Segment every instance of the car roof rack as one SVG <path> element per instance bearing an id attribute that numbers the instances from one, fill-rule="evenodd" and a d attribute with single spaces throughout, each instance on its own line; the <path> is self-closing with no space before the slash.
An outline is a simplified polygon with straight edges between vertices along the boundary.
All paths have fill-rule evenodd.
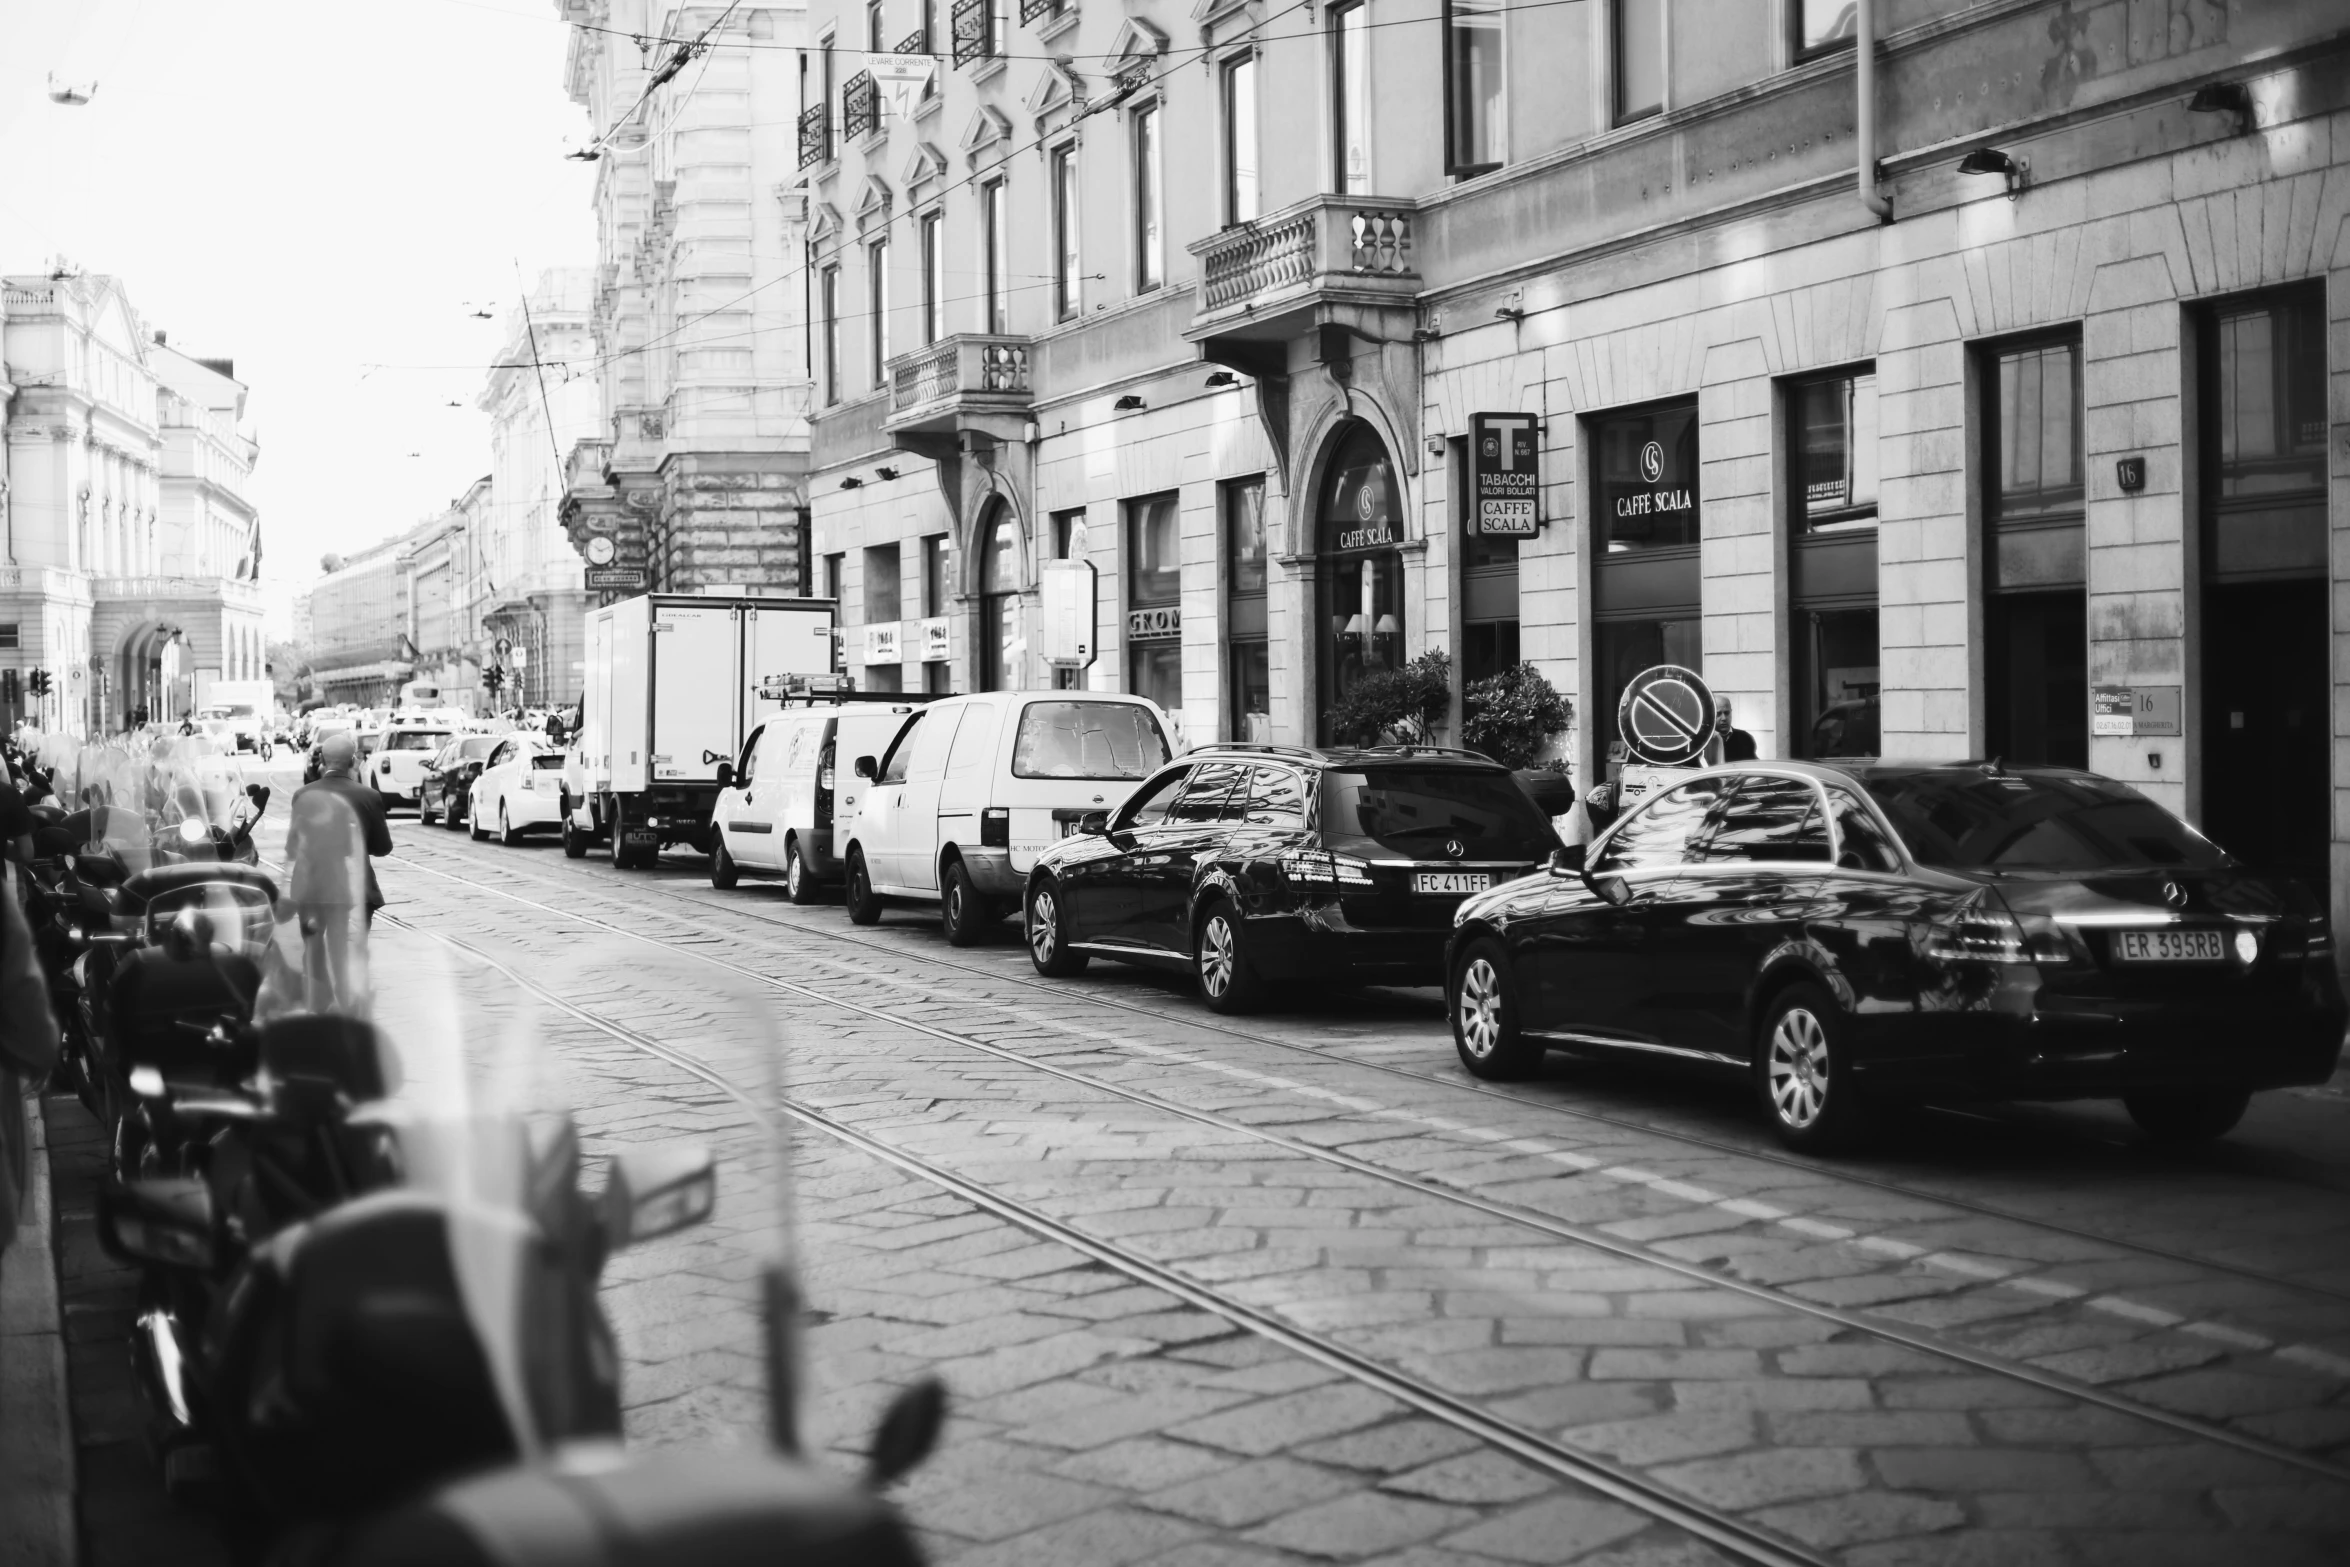
<path id="1" fill-rule="evenodd" d="M 1307 747 L 1261 742 L 1212 741 L 1193 748 L 1185 755 L 1197 755 L 1204 752 L 1234 752 L 1278 756 L 1318 761 L 1327 759 L 1324 753 Z"/>
<path id="2" fill-rule="evenodd" d="M 1462 757 L 1491 762 L 1495 760 L 1486 753 L 1461 747 L 1418 744 L 1393 743 L 1383 745 L 1354 748 L 1357 755 L 1390 754 L 1406 755 L 1427 754 Z"/>

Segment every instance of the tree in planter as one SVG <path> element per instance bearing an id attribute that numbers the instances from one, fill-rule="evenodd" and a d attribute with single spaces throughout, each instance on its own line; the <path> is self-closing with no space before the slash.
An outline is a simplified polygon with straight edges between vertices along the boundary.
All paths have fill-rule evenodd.
<path id="1" fill-rule="evenodd" d="M 1524 663 L 1469 685 L 1463 693 L 1462 744 L 1471 749 L 1481 751 L 1515 771 L 1533 768 L 1544 745 L 1571 726 L 1573 707 L 1531 663 Z"/>
<path id="2" fill-rule="evenodd" d="M 1398 669 L 1377 671 L 1360 677 L 1331 711 L 1331 733 L 1336 744 L 1370 746 L 1397 739 L 1410 744 L 1425 744 L 1450 703 L 1450 655 L 1436 649 Z"/>

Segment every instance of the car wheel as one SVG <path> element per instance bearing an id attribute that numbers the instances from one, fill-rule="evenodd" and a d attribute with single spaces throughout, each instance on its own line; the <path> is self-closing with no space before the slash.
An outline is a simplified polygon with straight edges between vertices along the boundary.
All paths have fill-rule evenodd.
<path id="1" fill-rule="evenodd" d="M 1198 926 L 1195 938 L 1194 966 L 1204 1000 L 1210 1009 L 1223 1015 L 1253 1012 L 1262 1002 L 1263 987 L 1246 951 L 1241 922 L 1230 904 L 1220 899 L 1211 904 Z"/>
<path id="2" fill-rule="evenodd" d="M 2134 1122 L 2156 1143 L 2174 1147 L 2189 1147 L 2220 1139 L 2236 1126 L 2247 1109 L 2251 1098 L 2249 1090 L 2216 1089 L 2142 1093 L 2125 1097 L 2124 1106 Z"/>
<path id="3" fill-rule="evenodd" d="M 421 795 L 418 803 L 419 825 L 435 825 L 439 819 L 437 813 L 430 810 L 424 805 Z"/>
<path id="4" fill-rule="evenodd" d="M 583 859 L 588 849 L 588 837 L 577 826 L 572 816 L 567 813 L 562 824 L 561 837 L 563 852 L 568 859 Z"/>
<path id="5" fill-rule="evenodd" d="M 474 842 L 486 841 L 488 834 L 481 824 L 481 815 L 478 802 L 473 803 L 467 814 L 467 829 L 469 838 Z"/>
<path id="6" fill-rule="evenodd" d="M 948 866 L 943 883 L 942 908 L 944 931 L 951 945 L 962 948 L 978 945 L 986 939 L 993 925 L 995 913 L 988 900 L 976 890 L 963 863 L 958 860 Z"/>
<path id="7" fill-rule="evenodd" d="M 501 800 L 498 816 L 498 839 L 502 845 L 510 847 L 518 845 L 521 841 L 521 835 L 511 824 L 508 806 Z"/>
<path id="8" fill-rule="evenodd" d="M 1070 977 L 1083 972 L 1089 964 L 1090 954 L 1070 950 L 1056 883 L 1045 879 L 1030 892 L 1025 917 L 1026 938 L 1035 970 L 1048 977 Z"/>
<path id="9" fill-rule="evenodd" d="M 816 902 L 817 888 L 803 857 L 797 838 L 795 834 L 786 840 L 784 863 L 785 892 L 790 903 L 802 907 Z"/>
<path id="10" fill-rule="evenodd" d="M 847 876 L 844 902 L 848 916 L 853 924 L 867 927 L 878 923 L 883 909 L 882 900 L 873 890 L 861 848 L 852 847 L 847 866 Z"/>
<path id="11" fill-rule="evenodd" d="M 1858 1137 L 1867 1119 L 1865 1102 L 1853 1080 L 1845 1014 L 1830 994 L 1817 985 L 1798 984 L 1777 995 L 1764 1017 L 1759 1033 L 1755 1067 L 1757 1090 L 1781 1142 L 1801 1152 L 1823 1152 L 1847 1146 Z"/>
<path id="12" fill-rule="evenodd" d="M 739 884 L 739 869 L 728 850 L 721 835 L 713 846 L 710 858 L 710 880 L 713 887 L 720 890 L 732 889 Z"/>
<path id="13" fill-rule="evenodd" d="M 1453 974 L 1447 1001 L 1457 1053 L 1465 1068 L 1476 1078 L 1495 1081 L 1517 1080 L 1533 1075 L 1545 1056 L 1541 1046 L 1523 1036 L 1513 968 L 1500 942 L 1486 937 L 1470 944 Z"/>
<path id="14" fill-rule="evenodd" d="M 628 819 L 626 807 L 615 797 L 613 804 L 611 831 L 612 835 L 612 863 L 616 869 L 633 869 L 643 862 L 638 851 L 629 847 L 627 831 Z"/>

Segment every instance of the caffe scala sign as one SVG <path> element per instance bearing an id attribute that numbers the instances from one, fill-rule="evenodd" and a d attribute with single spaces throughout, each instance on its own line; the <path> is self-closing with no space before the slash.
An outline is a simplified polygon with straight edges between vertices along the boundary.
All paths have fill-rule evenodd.
<path id="1" fill-rule="evenodd" d="M 1615 498 L 1616 515 L 1622 520 L 1657 515 L 1678 515 L 1693 511 L 1696 505 L 1695 490 L 1680 480 L 1684 477 L 1671 471 L 1664 445 L 1651 438 L 1643 444 L 1638 455 L 1640 477 L 1646 487 L 1619 490 Z"/>

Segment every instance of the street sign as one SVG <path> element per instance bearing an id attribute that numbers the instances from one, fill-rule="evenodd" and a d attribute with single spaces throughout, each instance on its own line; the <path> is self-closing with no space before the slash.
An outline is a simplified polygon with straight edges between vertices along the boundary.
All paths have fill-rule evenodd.
<path id="1" fill-rule="evenodd" d="M 1097 622 L 1095 569 L 1088 561 L 1056 560 L 1044 563 L 1041 574 L 1039 643 L 1044 661 L 1053 668 L 1084 668 L 1095 662 L 1094 640 Z"/>
<path id="2" fill-rule="evenodd" d="M 640 590 L 645 586 L 645 572 L 642 568 L 613 566 L 609 567 L 590 567 L 585 574 L 585 585 L 591 589 L 611 589 Z"/>
<path id="3" fill-rule="evenodd" d="M 494 646 L 495 650 L 501 657 L 509 653 L 511 646 L 510 639 L 501 636 L 495 640 Z"/>
<path id="4" fill-rule="evenodd" d="M 2183 733 L 2182 687 L 2176 686 L 2135 687 L 2115 685 L 2099 685 L 2092 689 L 2092 735 L 2116 737 L 2180 737 Z"/>
<path id="5" fill-rule="evenodd" d="M 864 626 L 864 662 L 868 664 L 893 664 L 901 662 L 901 622 L 882 623 Z"/>
<path id="6" fill-rule="evenodd" d="M 1539 465 L 1536 415 L 1517 413 L 1480 413 L 1471 415 L 1470 440 L 1471 515 L 1474 532 L 1485 536 L 1526 538 L 1535 536 L 1539 528 Z"/>
<path id="7" fill-rule="evenodd" d="M 1671 767 L 1691 764 L 1702 756 L 1715 731 L 1715 706 L 1713 694 L 1698 673 L 1679 666 L 1659 665 L 1640 672 L 1626 686 L 1618 704 L 1617 727 L 1632 759 L 1655 766 Z"/>
<path id="8" fill-rule="evenodd" d="M 944 661 L 950 657 L 950 642 L 949 621 L 946 616 L 925 618 L 919 623 L 921 642 L 921 656 L 924 661 Z"/>

